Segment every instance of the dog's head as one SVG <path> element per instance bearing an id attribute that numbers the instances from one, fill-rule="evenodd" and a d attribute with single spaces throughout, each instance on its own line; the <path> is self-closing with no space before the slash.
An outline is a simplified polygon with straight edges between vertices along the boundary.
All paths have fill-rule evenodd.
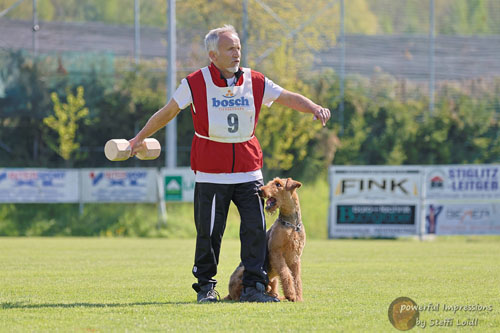
<path id="1" fill-rule="evenodd" d="M 295 189 L 299 188 L 303 184 L 290 178 L 284 179 L 279 178 L 275 178 L 270 181 L 264 186 L 259 189 L 259 194 L 262 198 L 267 199 L 265 208 L 267 212 L 274 213 L 276 210 L 284 205 L 291 203 L 291 199 L 295 192 Z"/>

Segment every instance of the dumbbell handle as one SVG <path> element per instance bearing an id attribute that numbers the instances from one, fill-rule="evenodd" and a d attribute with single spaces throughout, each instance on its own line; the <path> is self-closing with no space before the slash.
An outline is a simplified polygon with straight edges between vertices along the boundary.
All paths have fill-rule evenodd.
<path id="1" fill-rule="evenodd" d="M 108 159 L 112 161 L 122 161 L 126 160 L 130 158 L 131 152 L 131 148 L 128 140 L 124 139 L 110 139 L 106 144 L 104 148 L 105 154 Z M 138 159 L 145 160 L 149 160 L 156 159 L 160 155 L 161 151 L 161 145 L 156 139 L 152 138 L 148 138 L 143 141 L 142 147 L 138 150 L 136 155 Z"/>

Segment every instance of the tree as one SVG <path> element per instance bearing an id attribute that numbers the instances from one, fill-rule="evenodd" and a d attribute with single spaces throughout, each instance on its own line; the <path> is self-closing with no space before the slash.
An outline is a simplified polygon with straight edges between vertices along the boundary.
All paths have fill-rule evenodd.
<path id="1" fill-rule="evenodd" d="M 48 145 L 61 156 L 69 165 L 72 153 L 80 147 L 79 143 L 75 141 L 76 134 L 78 127 L 78 121 L 89 114 L 89 110 L 85 107 L 85 101 L 83 97 L 84 93 L 84 88 L 79 85 L 76 96 L 71 93 L 68 88 L 67 95 L 67 103 L 61 103 L 58 96 L 55 92 L 51 94 L 51 98 L 54 104 L 54 114 L 43 119 L 44 124 L 56 131 L 59 137 L 58 140 L 58 147 L 51 143 Z"/>
<path id="2" fill-rule="evenodd" d="M 50 99 L 43 64 L 31 61 L 25 57 L 24 53 L 20 51 L 13 51 L 0 54 L 0 79 L 4 85 L 3 96 L 0 96 L 0 157 L 4 166 L 29 166 L 41 162 L 44 158 L 44 154 L 40 154 L 44 149 L 44 143 L 41 139 L 43 128 L 42 121 L 50 107 Z"/>
<path id="3" fill-rule="evenodd" d="M 274 171 L 281 170 L 287 172 L 297 163 L 303 161 L 308 151 L 308 143 L 315 136 L 317 131 L 321 129 L 321 124 L 317 121 L 312 123 L 312 115 L 308 114 L 302 114 L 296 111 L 290 110 L 283 106 L 274 104 L 271 110 L 263 107 L 259 117 L 259 125 L 257 128 L 257 134 L 263 148 L 264 158 L 266 168 Z M 273 57 L 273 66 L 274 70 L 273 75 L 280 78 L 280 85 L 289 90 L 308 95 L 308 88 L 299 80 L 294 80 L 297 76 L 296 69 L 297 67 L 294 58 L 286 53 L 291 51 L 284 42 L 283 44 Z"/>

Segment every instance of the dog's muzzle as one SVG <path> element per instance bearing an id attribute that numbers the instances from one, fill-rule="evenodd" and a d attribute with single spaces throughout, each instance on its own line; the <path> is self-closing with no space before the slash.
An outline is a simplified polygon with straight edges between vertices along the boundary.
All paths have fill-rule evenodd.
<path id="1" fill-rule="evenodd" d="M 265 209 L 268 210 L 269 210 L 276 205 L 277 202 L 275 198 L 273 197 L 267 199 Z"/>

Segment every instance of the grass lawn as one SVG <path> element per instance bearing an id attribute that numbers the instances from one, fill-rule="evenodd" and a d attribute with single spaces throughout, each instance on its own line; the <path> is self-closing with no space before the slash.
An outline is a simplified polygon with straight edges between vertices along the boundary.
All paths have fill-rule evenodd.
<path id="1" fill-rule="evenodd" d="M 304 303 L 283 302 L 276 304 L 252 304 L 227 302 L 216 304 L 196 305 L 191 272 L 195 240 L 108 238 L 0 238 L 0 331 L 194 331 L 329 331 L 386 332 L 395 331 L 388 319 L 388 307 L 396 297 L 407 296 L 420 305 L 441 304 L 440 311 L 420 313 L 420 319 L 427 322 L 426 330 L 436 330 L 429 326 L 430 320 L 451 318 L 455 321 L 478 318 L 478 326 L 464 329 L 475 331 L 498 331 L 500 327 L 500 300 L 499 296 L 500 260 L 500 242 L 498 238 L 441 238 L 432 242 L 420 242 L 412 240 L 308 240 L 303 256 Z M 226 295 L 229 276 L 239 261 L 239 241 L 227 238 L 223 243 L 217 288 L 222 296 Z M 491 306 L 492 311 L 443 311 L 443 305 L 474 305 Z M 436 329 L 447 331 L 464 330 L 455 326 Z"/>

